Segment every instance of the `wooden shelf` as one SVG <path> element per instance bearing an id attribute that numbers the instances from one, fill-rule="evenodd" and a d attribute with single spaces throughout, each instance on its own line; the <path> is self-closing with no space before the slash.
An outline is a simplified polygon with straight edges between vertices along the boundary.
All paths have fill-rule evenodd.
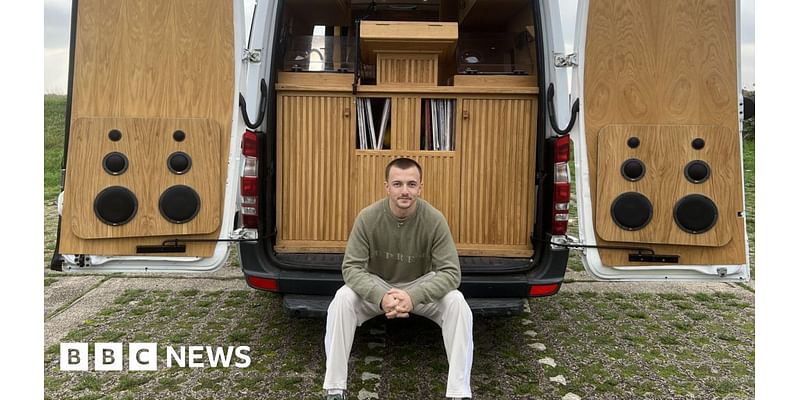
<path id="1" fill-rule="evenodd" d="M 448 56 L 454 54 L 455 48 L 458 38 L 458 24 L 453 22 L 416 22 L 394 21 L 362 21 L 360 28 L 361 51 L 368 63 L 375 63 L 376 51 L 410 51 L 416 53 L 438 53 L 442 56 Z"/>

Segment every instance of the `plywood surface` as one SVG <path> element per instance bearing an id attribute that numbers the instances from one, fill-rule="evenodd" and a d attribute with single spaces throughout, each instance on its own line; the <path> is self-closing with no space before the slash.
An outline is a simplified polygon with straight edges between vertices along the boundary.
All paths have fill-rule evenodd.
<path id="1" fill-rule="evenodd" d="M 158 0 L 120 0 L 116 1 L 80 0 L 77 20 L 73 77 L 71 135 L 80 124 L 75 123 L 82 118 L 138 118 L 154 120 L 173 119 L 209 119 L 226 135 L 217 147 L 206 151 L 217 151 L 217 182 L 208 184 L 221 187 L 225 184 L 223 171 L 227 170 L 228 141 L 235 98 L 234 77 L 234 55 L 233 2 L 191 2 L 187 1 L 165 2 Z M 165 236 L 82 240 L 72 232 L 72 226 L 84 224 L 65 209 L 60 237 L 61 253 L 124 255 L 136 255 L 136 244 L 160 244 Z M 188 243 L 186 255 L 209 256 L 216 243 Z M 73 179 L 72 174 L 82 175 L 91 173 L 74 167 L 67 161 L 67 181 Z M 206 235 L 189 235 L 184 237 L 213 239 L 219 237 L 219 228 Z M 68 160 L 73 160 L 72 153 L 74 146 L 69 146 Z M 221 206 L 215 213 L 221 218 Z M 81 189 L 68 186 L 67 191 Z"/>
<path id="2" fill-rule="evenodd" d="M 219 149 L 223 134 L 218 124 L 212 120 L 192 119 L 162 119 L 80 118 L 73 125 L 68 162 L 73 173 L 67 176 L 64 206 L 71 217 L 70 228 L 74 234 L 83 239 L 118 238 L 126 237 L 201 234 L 211 233 L 219 227 L 221 216 L 222 187 L 219 183 Z M 94 199 L 101 190 L 112 186 L 121 186 L 131 190 L 138 200 L 138 211 L 132 220 L 126 224 L 118 226 L 107 225 L 94 215 Z M 184 185 L 194 189 L 200 197 L 200 208 L 195 218 L 183 224 L 175 224 L 162 217 L 158 205 L 160 196 L 166 189 L 176 185 Z M 129 166 L 125 172 L 117 176 L 104 172 L 103 157 L 112 152 L 119 152 L 128 158 Z M 180 151 L 191 157 L 191 167 L 186 173 L 178 175 L 168 170 L 167 161 L 171 153 Z M 108 139 L 108 132 L 114 128 L 121 132 L 122 138 L 116 142 Z M 178 130 L 185 132 L 186 138 L 181 142 L 175 142 L 172 133 Z"/>
<path id="3" fill-rule="evenodd" d="M 586 143 L 589 158 L 590 182 L 597 228 L 608 222 L 599 222 L 607 213 L 599 208 L 598 193 L 605 189 L 597 179 L 600 133 L 606 127 L 612 125 L 698 125 L 719 127 L 729 133 L 720 141 L 738 142 L 738 106 L 735 2 L 731 0 L 691 0 L 669 1 L 645 0 L 593 0 L 590 4 L 586 47 L 584 61 L 584 96 L 581 109 L 585 119 Z M 681 264 L 724 264 L 745 262 L 743 218 L 731 221 L 730 241 L 721 247 L 661 245 L 650 246 L 659 254 L 679 254 Z M 731 194 L 732 209 L 743 210 L 740 168 L 733 168 L 730 177 L 731 186 L 719 189 Z M 638 265 L 627 261 L 627 251 L 600 250 L 603 263 L 607 265 Z M 740 160 L 738 145 L 735 150 L 718 157 Z M 664 149 L 665 157 L 673 156 L 670 149 Z M 620 243 L 598 240 L 599 245 Z"/>
<path id="4" fill-rule="evenodd" d="M 600 131 L 598 141 L 598 185 L 603 189 L 598 192 L 597 234 L 605 240 L 623 242 L 674 244 L 701 246 L 722 246 L 730 241 L 733 226 L 740 211 L 736 206 L 735 195 L 728 189 L 737 185 L 732 180 L 739 166 L 737 160 L 729 155 L 736 153 L 737 142 L 728 140 L 732 134 L 723 128 L 712 126 L 667 126 L 649 125 L 639 126 L 616 125 L 605 127 Z M 702 194 L 715 203 L 719 213 L 716 223 L 710 230 L 695 235 L 684 231 L 673 221 L 673 209 L 677 201 L 688 194 Z M 653 218 L 644 228 L 634 231 L 624 230 L 616 225 L 609 216 L 612 203 L 617 196 L 625 192 L 636 192 L 645 195 L 653 205 Z M 701 160 L 709 165 L 711 173 L 706 181 L 692 184 L 684 175 L 684 167 L 693 160 Z M 620 171 L 622 164 L 631 157 L 640 160 L 646 167 L 644 176 L 640 180 L 633 182 L 624 179 Z M 699 150 L 692 149 L 691 142 L 698 137 L 705 141 L 705 146 Z M 640 139 L 640 145 L 632 150 L 626 143 L 631 136 Z"/>

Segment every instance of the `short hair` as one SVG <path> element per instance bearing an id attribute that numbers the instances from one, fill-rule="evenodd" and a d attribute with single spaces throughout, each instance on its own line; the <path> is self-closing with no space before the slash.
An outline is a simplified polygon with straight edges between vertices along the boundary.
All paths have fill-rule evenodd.
<path id="1" fill-rule="evenodd" d="M 422 181 L 422 169 L 420 165 L 415 161 L 413 159 L 401 157 L 393 160 L 386 166 L 385 173 L 385 180 L 388 181 L 390 169 L 393 167 L 396 167 L 402 170 L 405 170 L 414 167 L 418 169 L 420 176 L 420 181 Z"/>

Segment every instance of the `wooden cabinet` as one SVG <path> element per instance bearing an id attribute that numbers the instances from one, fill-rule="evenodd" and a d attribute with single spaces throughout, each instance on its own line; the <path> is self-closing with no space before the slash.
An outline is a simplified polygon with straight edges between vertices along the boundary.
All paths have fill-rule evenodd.
<path id="1" fill-rule="evenodd" d="M 277 174 L 277 251 L 339 251 L 344 248 L 352 222 L 350 210 L 352 187 L 350 176 L 351 156 L 353 145 L 352 96 L 329 94 L 283 92 L 278 97 Z"/>
<path id="2" fill-rule="evenodd" d="M 423 187 L 421 196 L 446 216 L 460 255 L 526 257 L 532 254 L 530 235 L 534 219 L 534 172 L 535 166 L 537 91 L 534 87 L 484 86 L 403 88 L 369 87 L 361 86 L 356 97 L 351 94 L 347 79 L 311 90 L 311 83 L 286 79 L 278 87 L 278 158 L 277 162 L 278 226 L 276 252 L 343 252 L 355 216 L 364 207 L 385 196 L 384 169 L 391 160 L 398 157 L 409 157 L 419 162 L 423 169 Z M 391 106 L 390 122 L 385 150 L 360 150 L 357 146 L 357 97 L 389 99 Z M 453 124 L 455 147 L 449 151 L 421 150 L 421 143 L 424 117 L 423 99 L 453 99 Z"/>
<path id="3" fill-rule="evenodd" d="M 488 253 L 523 256 L 531 254 L 530 234 L 534 218 L 534 183 L 536 116 L 536 98 L 480 98 L 476 97 L 462 99 L 460 131 L 461 166 L 459 252 L 480 255 Z"/>

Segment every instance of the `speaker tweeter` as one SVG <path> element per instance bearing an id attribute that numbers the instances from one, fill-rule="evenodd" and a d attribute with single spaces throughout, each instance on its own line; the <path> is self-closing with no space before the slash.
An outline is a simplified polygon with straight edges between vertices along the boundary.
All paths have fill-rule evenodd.
<path id="1" fill-rule="evenodd" d="M 167 162 L 167 166 L 170 171 L 178 175 L 182 175 L 189 171 L 192 165 L 191 161 L 191 157 L 187 154 L 183 152 L 176 152 L 171 154 L 168 158 Z"/>
<path id="2" fill-rule="evenodd" d="M 709 178 L 711 172 L 710 167 L 706 162 L 699 160 L 693 160 L 686 165 L 684 169 L 684 174 L 687 180 L 691 182 L 696 184 L 704 182 Z"/>
<path id="3" fill-rule="evenodd" d="M 121 175 L 127 170 L 128 166 L 128 160 L 126 156 L 122 153 L 116 152 L 111 152 L 104 157 L 102 163 L 104 169 L 108 174 L 113 175 Z"/>
<path id="4" fill-rule="evenodd" d="M 629 159 L 622 163 L 621 170 L 621 174 L 626 180 L 634 182 L 639 180 L 643 178 L 645 174 L 646 169 L 644 164 L 641 160 L 635 159 Z"/>
<path id="5" fill-rule="evenodd" d="M 623 229 L 630 231 L 635 231 L 643 228 L 649 223 L 652 218 L 653 212 L 652 204 L 646 196 L 636 192 L 626 192 L 618 196 L 613 202 L 611 206 L 611 216 L 616 225 Z"/>

